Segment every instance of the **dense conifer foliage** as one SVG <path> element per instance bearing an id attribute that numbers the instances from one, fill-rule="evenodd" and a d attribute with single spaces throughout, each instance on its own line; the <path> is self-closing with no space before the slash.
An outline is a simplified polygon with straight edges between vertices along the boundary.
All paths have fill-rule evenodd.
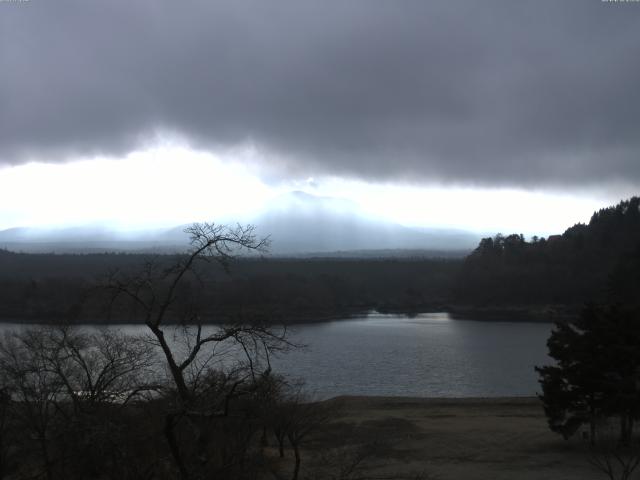
<path id="1" fill-rule="evenodd" d="M 466 259 L 457 279 L 455 297 L 459 302 L 483 305 L 528 304 L 582 304 L 586 301 L 602 299 L 607 278 L 615 267 L 623 275 L 625 261 L 640 245 L 640 197 L 634 197 L 615 206 L 596 211 L 588 224 L 576 224 L 562 234 L 540 239 L 534 236 L 529 242 L 521 235 L 515 234 L 483 239 L 471 255 Z"/>
<path id="2" fill-rule="evenodd" d="M 200 307 L 208 311 L 207 321 L 227 321 L 239 315 L 267 315 L 271 321 L 280 322 L 321 320 L 365 312 L 375 308 L 388 311 L 417 311 L 442 308 L 449 299 L 453 280 L 462 263 L 459 259 L 391 258 L 355 259 L 319 258 L 313 259 L 274 258 L 238 258 L 230 275 L 219 269 L 204 267 L 200 280 L 205 288 L 198 286 Z M 83 322 L 139 322 L 127 309 L 109 316 L 106 310 L 109 300 L 98 287 L 110 271 L 134 272 L 139 265 L 151 261 L 160 267 L 170 265 L 181 259 L 177 255 L 100 254 L 78 255 L 22 254 L 0 251 L 0 319 L 5 321 L 42 322 L 71 319 Z M 195 280 L 187 278 L 186 285 Z"/>
<path id="3" fill-rule="evenodd" d="M 549 355 L 557 361 L 556 365 L 537 368 L 543 392 L 541 396 L 551 429 L 568 438 L 583 424 L 589 424 L 592 443 L 596 438 L 598 421 L 614 417 L 620 420 L 620 441 L 624 444 L 631 440 L 633 423 L 640 413 L 640 323 L 637 311 L 618 306 L 599 307 L 589 304 L 578 318 L 569 322 L 557 324 L 548 342 Z"/>
<path id="4" fill-rule="evenodd" d="M 549 354 L 556 361 L 555 365 L 535 368 L 540 376 L 541 396 L 551 429 L 568 438 L 583 424 L 590 424 L 590 442 L 595 443 L 598 438 L 597 426 L 614 418 L 619 421 L 619 445 L 629 445 L 633 438 L 633 424 L 640 416 L 640 302 L 638 296 L 640 289 L 640 249 L 621 256 L 609 277 L 602 295 L 603 299 L 601 304 L 591 303 L 587 304 L 580 315 L 568 321 L 557 323 L 548 341 Z"/>

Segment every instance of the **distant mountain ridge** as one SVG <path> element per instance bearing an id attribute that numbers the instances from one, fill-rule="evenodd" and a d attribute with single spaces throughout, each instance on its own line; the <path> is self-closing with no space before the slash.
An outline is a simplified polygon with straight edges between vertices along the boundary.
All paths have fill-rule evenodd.
<path id="1" fill-rule="evenodd" d="M 362 252 L 372 250 L 383 252 L 406 250 L 435 251 L 470 251 L 480 239 L 480 235 L 462 230 L 446 229 L 416 229 L 373 218 L 365 213 L 356 203 L 335 197 L 322 197 L 298 191 L 294 191 L 276 198 L 269 202 L 254 216 L 242 219 L 242 223 L 254 223 L 258 235 L 269 236 L 271 241 L 270 253 L 274 255 L 289 255 L 320 254 L 334 252 Z M 115 231 L 99 225 L 58 228 L 16 228 L 0 231 L 0 248 L 29 252 L 57 252 L 140 251 L 173 252 L 184 250 L 188 244 L 188 237 L 183 231 L 186 225 L 169 228 L 132 231 Z"/>
<path id="2" fill-rule="evenodd" d="M 292 192 L 276 199 L 265 207 L 261 213 L 251 220 L 257 227 L 260 232 L 268 232 L 272 241 L 273 254 L 286 253 L 321 252 L 363 250 L 420 249 L 445 250 L 470 250 L 479 240 L 480 235 L 460 230 L 446 229 L 413 229 L 394 223 L 373 218 L 362 211 L 356 203 L 331 197 L 320 197 L 301 192 Z"/>

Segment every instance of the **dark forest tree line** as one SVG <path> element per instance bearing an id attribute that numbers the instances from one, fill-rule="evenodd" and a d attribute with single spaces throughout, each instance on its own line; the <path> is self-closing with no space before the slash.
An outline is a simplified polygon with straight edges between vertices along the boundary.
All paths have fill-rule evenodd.
<path id="1" fill-rule="evenodd" d="M 265 314 L 274 322 L 311 321 L 363 313 L 372 309 L 417 311 L 442 307 L 449 299 L 453 280 L 461 264 L 460 260 L 440 259 L 310 259 L 240 258 L 234 262 L 233 276 L 214 268 L 205 268 L 199 281 L 207 285 L 200 289 L 200 283 L 188 286 L 195 279 L 185 279 L 183 288 L 201 292 L 200 307 L 209 313 L 209 318 L 219 322 L 241 315 Z M 114 254 L 66 255 L 20 254 L 0 251 L 0 319 L 27 322 L 59 321 L 71 317 L 85 323 L 104 322 L 136 322 L 128 310 L 122 310 L 120 317 L 113 312 L 107 319 L 109 298 L 102 289 L 97 288 L 109 271 L 135 272 L 138 264 L 152 262 L 159 266 L 167 266 L 180 261 L 184 257 L 169 255 L 153 256 Z"/>
<path id="2" fill-rule="evenodd" d="M 536 368 L 542 389 L 541 397 L 551 430 L 569 439 L 584 425 L 589 429 L 582 433 L 589 438 L 591 447 L 589 460 L 597 469 L 612 479 L 629 479 L 640 463 L 640 441 L 634 427 L 640 417 L 640 294 L 640 246 L 637 241 L 639 219 L 637 198 L 617 206 L 597 213 L 589 226 L 579 228 L 584 232 L 593 225 L 593 231 L 582 240 L 587 244 L 599 237 L 599 245 L 615 245 L 615 249 L 607 252 L 606 262 L 613 264 L 599 298 L 588 302 L 579 315 L 567 321 L 557 323 L 548 341 L 549 354 L 555 360 L 555 364 Z M 613 235 L 611 230 L 624 232 L 622 236 Z"/>
<path id="3" fill-rule="evenodd" d="M 502 305 L 509 304 L 538 305 L 551 304 L 580 305 L 589 299 L 603 301 L 605 285 L 613 270 L 640 246 L 640 198 L 634 197 L 615 206 L 596 211 L 587 225 L 578 224 L 568 229 L 561 235 L 552 236 L 547 239 L 535 237 L 528 242 L 521 234 L 503 235 L 483 239 L 475 250 L 466 259 L 457 279 L 454 296 L 458 302 L 480 305 Z"/>

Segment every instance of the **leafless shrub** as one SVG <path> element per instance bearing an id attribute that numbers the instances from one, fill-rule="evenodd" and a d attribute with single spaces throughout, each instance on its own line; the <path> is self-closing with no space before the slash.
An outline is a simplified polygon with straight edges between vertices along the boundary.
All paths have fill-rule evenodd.
<path id="1" fill-rule="evenodd" d="M 371 461 L 377 460 L 393 446 L 385 442 L 371 442 L 369 443 L 330 449 L 320 454 L 318 459 L 315 463 L 315 467 L 309 476 L 311 480 L 431 480 L 436 478 L 423 472 L 405 474 L 383 475 L 376 475 L 371 473 Z"/>
<path id="2" fill-rule="evenodd" d="M 101 469 L 101 475 L 120 477 L 128 463 L 121 460 L 134 456 L 127 448 L 124 410 L 133 400 L 158 387 L 149 381 L 153 354 L 148 345 L 136 338 L 123 336 L 113 331 L 90 333 L 66 326 L 54 327 L 38 327 L 7 333 L 0 342 L 0 379 L 9 401 L 12 428 L 23 432 L 22 439 L 14 448 L 19 449 L 22 466 L 17 476 L 43 476 L 47 478 L 82 478 L 95 469 Z"/>
<path id="3" fill-rule="evenodd" d="M 640 464 L 640 440 L 633 438 L 628 440 L 626 444 L 621 442 L 617 432 L 609 424 L 606 428 L 602 428 L 597 437 L 589 449 L 588 454 L 588 462 L 604 475 L 611 480 L 628 480 Z"/>

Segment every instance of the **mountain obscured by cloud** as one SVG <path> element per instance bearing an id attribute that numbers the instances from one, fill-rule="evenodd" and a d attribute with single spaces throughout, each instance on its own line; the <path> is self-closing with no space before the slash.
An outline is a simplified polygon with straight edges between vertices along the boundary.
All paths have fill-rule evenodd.
<path id="1" fill-rule="evenodd" d="M 284 253 L 295 254 L 310 252 L 329 252 L 363 250 L 406 249 L 454 250 L 469 250 L 475 247 L 481 235 L 464 231 L 451 229 L 412 229 L 390 222 L 378 220 L 367 215 L 354 202 L 328 197 L 320 197 L 301 192 L 293 192 L 276 199 L 265 207 L 263 212 L 252 220 L 260 232 L 268 233 L 272 242 L 272 252 L 276 254 Z"/>
<path id="2" fill-rule="evenodd" d="M 328 197 L 320 197 L 297 191 L 279 197 L 268 203 L 259 214 L 249 219 L 256 227 L 256 233 L 260 236 L 269 236 L 271 241 L 270 253 L 276 255 L 299 255 L 313 253 L 355 252 L 359 255 L 368 250 L 387 251 L 386 255 L 397 254 L 389 250 L 411 250 L 449 251 L 470 250 L 475 247 L 480 238 L 479 234 L 450 229 L 412 229 L 390 222 L 377 220 L 367 215 L 354 202 Z M 0 232 L 0 246 L 19 251 L 39 252 L 137 251 L 175 252 L 185 250 L 189 242 L 183 226 L 165 229 L 130 231 L 116 231 L 100 226 L 61 228 L 16 228 Z"/>
<path id="3" fill-rule="evenodd" d="M 186 237 L 171 235 L 169 229 L 127 230 L 119 230 L 100 225 L 85 225 L 68 227 L 21 227 L 8 229 L 0 231 L 0 248 L 21 252 L 34 253 L 98 253 L 110 251 L 135 252 L 141 251 L 165 253 L 180 251 L 185 249 Z"/>
<path id="4" fill-rule="evenodd" d="M 510 0 L 468 1 L 280 1 L 188 1 L 34 1 L 0 3 L 0 163 L 7 165 L 33 160 L 64 161 L 79 155 L 122 155 L 151 141 L 159 131 L 176 133 L 198 148 L 223 149 L 249 144 L 255 146 L 266 167 L 285 177 L 324 173 L 370 179 L 536 186 L 579 185 L 619 180 L 640 183 L 640 40 L 640 4 L 577 0 L 516 2 Z"/>

